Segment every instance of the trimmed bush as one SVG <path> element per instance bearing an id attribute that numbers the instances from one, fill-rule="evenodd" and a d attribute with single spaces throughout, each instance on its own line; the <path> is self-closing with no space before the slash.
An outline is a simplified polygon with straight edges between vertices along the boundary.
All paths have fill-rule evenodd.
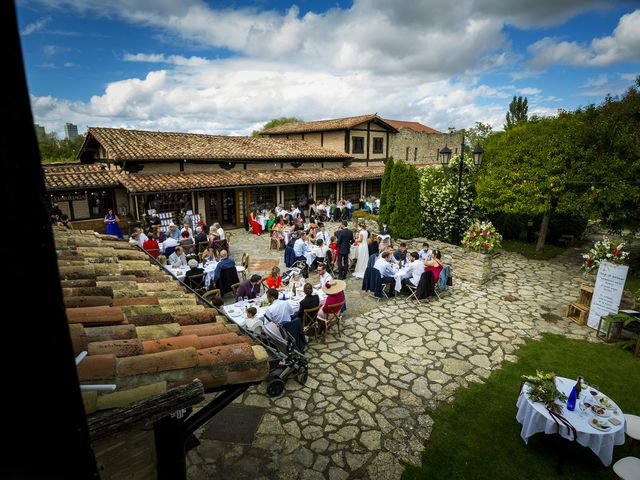
<path id="1" fill-rule="evenodd" d="M 392 174 L 392 187 L 394 194 L 394 209 L 391 215 L 390 223 L 391 229 L 395 237 L 404 238 L 414 238 L 421 235 L 422 227 L 422 216 L 420 210 L 420 190 L 419 175 L 417 169 L 412 165 L 407 166 L 403 161 L 397 161 Z"/>
<path id="2" fill-rule="evenodd" d="M 381 184 L 381 191 L 379 215 L 378 223 L 381 229 L 383 223 L 389 223 L 390 217 L 393 210 L 393 194 L 391 191 L 391 178 L 394 165 L 393 157 L 390 157 L 386 162 Z"/>

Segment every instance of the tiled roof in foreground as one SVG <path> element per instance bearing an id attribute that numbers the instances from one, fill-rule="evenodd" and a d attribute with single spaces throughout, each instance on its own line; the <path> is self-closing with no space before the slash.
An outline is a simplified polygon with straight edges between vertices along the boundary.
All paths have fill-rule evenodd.
<path id="1" fill-rule="evenodd" d="M 188 173 L 169 173 L 124 175 L 120 178 L 121 182 L 130 193 L 146 192 L 202 189 L 224 187 L 233 187 L 267 185 L 302 184 L 343 181 L 379 178 L 383 175 L 384 166 L 369 167 L 351 166 L 346 168 L 322 169 L 310 169 L 259 171 L 244 171 Z"/>
<path id="2" fill-rule="evenodd" d="M 272 161 L 298 159 L 334 159 L 339 160 L 353 158 L 348 154 L 326 149 L 312 143 L 281 139 L 245 136 L 221 136 L 189 133 L 144 131 L 117 128 L 89 127 L 85 145 L 91 142 L 91 137 L 95 138 L 106 151 L 109 159 L 120 161 L 139 161 L 180 159 L 191 160 L 265 160 Z"/>
<path id="3" fill-rule="evenodd" d="M 292 122 L 261 131 L 260 134 L 268 135 L 273 134 L 301 133 L 349 129 L 368 121 L 377 120 L 382 123 L 386 123 L 385 119 L 381 119 L 377 114 L 367 114 L 358 116 L 316 121 L 300 122 Z M 392 125 L 391 130 L 396 129 Z"/>
<path id="4" fill-rule="evenodd" d="M 120 174 L 113 170 L 103 170 L 100 164 L 81 164 L 47 164 L 43 165 L 44 176 L 46 189 L 50 191 L 58 190 L 102 188 L 109 187 L 115 187 L 120 185 L 119 178 Z"/>
<path id="5" fill-rule="evenodd" d="M 83 231 L 55 229 L 55 236 L 59 270 L 70 334 L 75 355 L 87 350 L 88 354 L 77 367 L 80 384 L 114 384 L 118 389 L 114 392 L 84 391 L 83 396 L 86 413 L 121 407 L 190 383 L 197 377 L 208 390 L 233 384 L 251 383 L 263 380 L 268 374 L 268 356 L 264 348 L 240 333 L 237 325 L 229 323 L 214 309 L 198 304 L 195 297 L 181 283 L 149 261 L 146 254 L 129 246 L 128 242 L 114 240 L 110 237 Z"/>

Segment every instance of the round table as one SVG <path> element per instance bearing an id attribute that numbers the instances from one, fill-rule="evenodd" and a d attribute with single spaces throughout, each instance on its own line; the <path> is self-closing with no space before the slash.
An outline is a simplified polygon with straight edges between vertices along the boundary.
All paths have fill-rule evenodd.
<path id="1" fill-rule="evenodd" d="M 218 262 L 214 261 L 213 262 L 209 261 L 204 267 L 200 262 L 197 267 L 204 269 L 205 277 L 205 286 L 208 290 L 213 281 L 214 273 Z M 186 272 L 190 269 L 188 266 L 184 266 L 177 269 L 172 267 L 171 265 L 166 265 L 164 266 L 175 278 L 184 283 Z"/>
<path id="2" fill-rule="evenodd" d="M 625 441 L 625 419 L 623 413 L 613 400 L 609 400 L 615 409 L 607 409 L 607 414 L 621 422 L 617 425 L 610 424 L 607 418 L 596 417 L 589 408 L 583 413 L 579 406 L 579 402 L 586 401 L 593 404 L 593 400 L 589 402 L 592 396 L 589 392 L 590 388 L 586 387 L 581 393 L 574 411 L 569 411 L 566 407 L 566 403 L 556 400 L 556 404 L 561 406 L 560 415 L 570 422 L 576 430 L 576 441 L 581 445 L 590 448 L 600 459 L 605 466 L 611 465 L 614 445 L 622 445 Z M 518 411 L 516 417 L 517 421 L 522 424 L 521 437 L 527 443 L 529 437 L 540 432 L 548 434 L 560 434 L 564 439 L 574 440 L 573 435 L 566 426 L 561 425 L 558 431 L 558 425 L 547 410 L 545 405 L 539 402 L 533 402 L 528 398 L 529 385 L 525 383 L 519 395 L 517 403 Z M 560 377 L 556 377 L 556 385 L 558 390 L 568 396 L 577 380 Z M 609 426 L 607 432 L 595 428 L 590 423 L 592 418 L 597 418 L 603 423 Z M 599 391 L 596 397 L 605 396 Z"/>

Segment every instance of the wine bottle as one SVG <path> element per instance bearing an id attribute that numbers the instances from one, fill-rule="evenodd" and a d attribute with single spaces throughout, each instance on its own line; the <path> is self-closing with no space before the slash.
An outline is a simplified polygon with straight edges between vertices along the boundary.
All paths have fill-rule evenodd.
<path id="1" fill-rule="evenodd" d="M 578 376 L 577 382 L 575 386 L 576 394 L 576 398 L 579 399 L 582 388 L 582 377 L 580 376 Z"/>
<path id="2" fill-rule="evenodd" d="M 576 402 L 576 387 L 574 386 L 571 391 L 569 396 L 567 400 L 567 409 L 572 412 L 575 408 Z"/>
<path id="3" fill-rule="evenodd" d="M 295 281 L 292 288 L 292 294 L 294 298 L 296 295 L 296 286 Z"/>

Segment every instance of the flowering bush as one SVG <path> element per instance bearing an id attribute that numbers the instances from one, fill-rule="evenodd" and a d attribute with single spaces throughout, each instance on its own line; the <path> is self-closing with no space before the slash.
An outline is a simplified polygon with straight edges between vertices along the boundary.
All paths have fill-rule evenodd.
<path id="1" fill-rule="evenodd" d="M 595 243 L 593 247 L 586 253 L 582 255 L 583 261 L 582 268 L 590 272 L 598 269 L 603 260 L 616 264 L 626 264 L 629 253 L 623 250 L 625 246 L 625 242 L 618 242 L 603 236 L 602 240 Z"/>
<path id="2" fill-rule="evenodd" d="M 484 222 L 474 221 L 465 234 L 462 241 L 462 246 L 471 250 L 486 253 L 493 253 L 495 249 L 501 246 L 502 237 L 496 230 L 491 222 Z"/>
<path id="3" fill-rule="evenodd" d="M 451 235 L 456 222 L 456 202 L 458 183 L 458 174 L 450 168 L 421 168 L 420 173 L 420 195 L 423 217 L 423 235 L 431 240 L 438 240 L 446 242 L 452 242 Z M 470 169 L 469 173 L 463 174 L 461 187 L 460 202 L 460 225 L 468 225 L 477 213 L 474 206 L 475 191 L 473 185 L 473 179 L 475 175 L 475 168 L 472 159 L 465 159 L 465 165 Z M 456 165 L 459 160 L 459 156 L 455 156 L 450 163 Z"/>

